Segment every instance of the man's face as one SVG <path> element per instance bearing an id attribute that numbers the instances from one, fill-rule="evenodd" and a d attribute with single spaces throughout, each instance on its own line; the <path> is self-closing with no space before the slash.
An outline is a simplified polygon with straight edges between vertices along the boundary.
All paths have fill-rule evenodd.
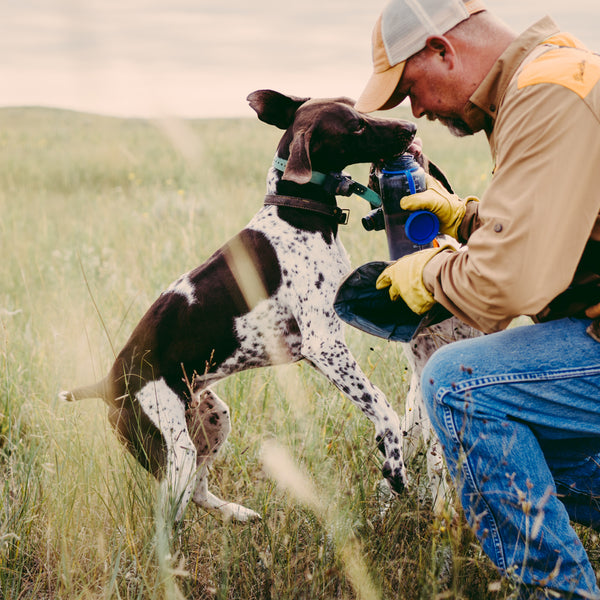
<path id="1" fill-rule="evenodd" d="M 417 118 L 425 117 L 431 121 L 437 120 L 448 128 L 452 134 L 460 137 L 473 134 L 476 130 L 471 123 L 467 123 L 464 118 L 465 110 L 469 98 L 473 91 L 462 79 L 460 70 L 457 65 L 452 69 L 448 69 L 448 63 L 426 49 L 409 59 L 406 63 L 401 80 L 393 96 L 399 99 L 409 97 L 413 114 Z"/>

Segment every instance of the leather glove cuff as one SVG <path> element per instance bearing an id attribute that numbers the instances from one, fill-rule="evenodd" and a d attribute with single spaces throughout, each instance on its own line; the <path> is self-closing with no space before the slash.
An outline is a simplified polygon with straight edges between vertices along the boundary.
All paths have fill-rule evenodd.
<path id="1" fill-rule="evenodd" d="M 377 279 L 376 288 L 381 289 L 389 287 L 389 295 L 393 301 L 401 297 L 412 311 L 419 315 L 428 311 L 436 302 L 433 296 L 423 282 L 423 270 L 428 262 L 441 251 L 447 249 L 453 249 L 450 245 L 437 248 L 430 248 L 404 256 L 386 268 Z"/>

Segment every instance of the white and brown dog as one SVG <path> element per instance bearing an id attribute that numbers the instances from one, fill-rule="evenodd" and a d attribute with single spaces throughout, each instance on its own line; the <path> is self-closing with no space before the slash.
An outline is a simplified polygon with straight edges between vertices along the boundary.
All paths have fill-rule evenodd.
<path id="1" fill-rule="evenodd" d="M 59 394 L 64 401 L 101 396 L 109 406 L 109 419 L 125 446 L 145 468 L 162 480 L 168 509 L 180 520 L 190 499 L 206 509 L 219 509 L 225 517 L 245 520 L 259 516 L 253 510 L 219 499 L 208 491 L 207 469 L 230 431 L 229 408 L 208 386 L 216 381 L 241 370 L 305 360 L 319 370 L 373 422 L 379 446 L 384 454 L 383 473 L 394 491 L 401 492 L 407 483 L 403 460 L 400 419 L 381 392 L 368 380 L 345 343 L 341 324 L 332 306 L 338 283 L 351 267 L 337 233 L 344 216 L 336 204 L 338 174 L 349 164 L 370 162 L 405 151 L 415 134 L 415 125 L 404 120 L 372 117 L 356 112 L 350 99 L 313 99 L 292 97 L 261 89 L 247 98 L 261 120 L 285 130 L 268 176 L 266 202 L 247 226 L 200 266 L 179 278 L 150 307 L 117 357 L 107 377 L 96 384 Z"/>
<path id="2" fill-rule="evenodd" d="M 217 509 L 225 517 L 243 521 L 260 516 L 254 510 L 220 499 L 208 491 L 208 468 L 230 431 L 229 408 L 208 386 L 224 377 L 248 369 L 305 360 L 319 370 L 372 421 L 384 460 L 382 472 L 393 490 L 400 493 L 408 482 L 402 454 L 403 434 L 411 439 L 426 423 L 418 401 L 406 414 L 404 427 L 382 392 L 368 380 L 344 342 L 342 324 L 332 308 L 338 283 L 351 267 L 337 233 L 344 216 L 336 204 L 336 193 L 349 195 L 348 182 L 339 176 L 345 166 L 356 163 L 369 163 L 404 152 L 414 137 L 415 125 L 404 120 L 372 117 L 357 112 L 348 98 L 316 99 L 290 97 L 267 89 L 251 93 L 247 99 L 261 120 L 285 130 L 268 176 L 266 202 L 246 227 L 203 264 L 177 279 L 154 303 L 136 327 L 105 378 L 92 386 L 61 392 L 63 401 L 101 396 L 109 406 L 108 418 L 122 443 L 144 467 L 162 481 L 165 512 L 180 520 L 190 499 L 206 509 Z M 452 339 L 463 336 L 454 320 L 436 326 L 441 333 L 425 334 L 425 341 L 405 346 L 414 369 L 416 386 L 425 360 L 448 333 Z M 439 471 L 442 454 L 433 450 L 435 473 Z"/>

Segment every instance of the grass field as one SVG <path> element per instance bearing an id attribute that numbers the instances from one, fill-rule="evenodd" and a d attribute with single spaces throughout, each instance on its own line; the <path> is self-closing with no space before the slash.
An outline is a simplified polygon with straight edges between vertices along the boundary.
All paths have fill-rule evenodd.
<path id="1" fill-rule="evenodd" d="M 159 121 L 123 120 L 38 108 L 0 110 L 0 469 L 0 597 L 8 599 L 247 599 L 506 598 L 510 590 L 499 579 L 461 518 L 449 525 L 436 521 L 431 512 L 423 461 L 419 458 L 410 467 L 415 486 L 384 513 L 378 487 L 380 462 L 370 424 L 340 393 L 305 365 L 248 372 L 221 382 L 216 389 L 231 407 L 233 431 L 213 470 L 210 485 L 222 497 L 243 503 L 263 514 L 262 522 L 244 525 L 224 523 L 192 505 L 181 528 L 174 535 L 154 517 L 157 486 L 124 452 L 108 427 L 103 403 L 93 400 L 67 405 L 56 401 L 57 390 L 91 382 L 106 372 L 113 357 L 156 295 L 180 274 L 201 262 L 248 221 L 261 204 L 265 177 L 280 132 L 255 120 Z M 491 171 L 485 138 L 456 141 L 436 125 L 424 123 L 420 132 L 430 156 L 444 168 L 461 194 L 482 192 Z M 406 367 L 399 347 L 351 330 L 346 337 L 364 369 L 401 413 L 407 386 Z M 351 224 L 340 233 L 354 264 L 387 257 L 384 235 L 364 232 L 359 219 L 369 208 L 359 198 L 341 200 L 351 211 Z M 265 472 L 260 456 L 269 450 L 281 460 Z M 349 169 L 358 180 L 366 181 L 366 165 Z M 292 482 L 283 486 L 278 469 L 283 469 Z M 582 531 L 586 547 L 596 541 Z"/>

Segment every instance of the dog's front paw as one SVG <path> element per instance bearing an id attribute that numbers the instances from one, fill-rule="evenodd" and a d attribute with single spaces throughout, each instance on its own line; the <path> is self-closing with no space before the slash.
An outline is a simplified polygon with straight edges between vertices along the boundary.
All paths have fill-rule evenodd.
<path id="1" fill-rule="evenodd" d="M 400 435 L 395 433 L 390 429 L 386 429 L 383 433 L 377 434 L 376 439 L 379 451 L 384 455 L 385 459 L 382 468 L 382 474 L 389 483 L 393 491 L 397 493 L 403 493 L 408 486 L 408 477 L 404 463 L 402 459 L 402 449 L 400 445 Z"/>
<path id="2" fill-rule="evenodd" d="M 393 468 L 389 460 L 384 462 L 382 469 L 382 474 L 389 483 L 393 491 L 401 495 L 408 487 L 408 481 L 406 471 L 403 463 L 401 462 Z"/>

